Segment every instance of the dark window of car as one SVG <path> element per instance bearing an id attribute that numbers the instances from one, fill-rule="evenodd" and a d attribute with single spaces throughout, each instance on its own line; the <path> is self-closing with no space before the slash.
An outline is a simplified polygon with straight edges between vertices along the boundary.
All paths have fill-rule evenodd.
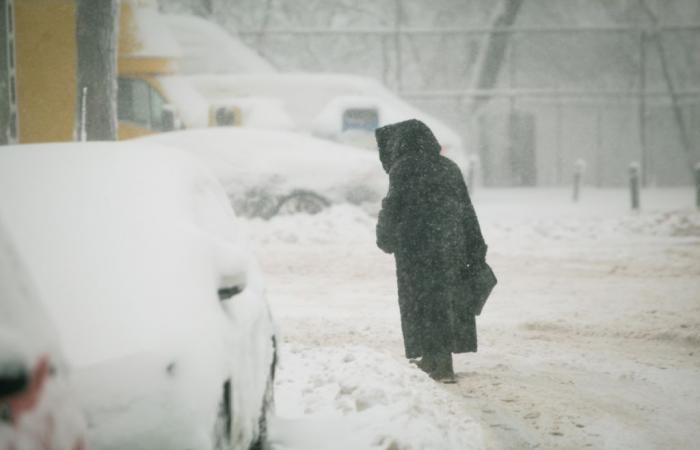
<path id="1" fill-rule="evenodd" d="M 151 125 L 151 129 L 158 131 L 165 131 L 166 129 L 163 122 L 164 115 L 164 111 L 166 103 L 165 99 L 154 89 L 150 88 L 149 93 L 150 105 Z"/>
<path id="2" fill-rule="evenodd" d="M 222 107 L 216 109 L 215 116 L 215 121 L 217 126 L 231 126 L 235 125 L 236 121 L 236 116 L 234 111 L 228 108 Z"/>
<path id="3" fill-rule="evenodd" d="M 123 121 L 130 122 L 146 127 L 150 127 L 150 107 L 149 92 L 150 88 L 146 82 L 138 79 L 120 78 L 118 81 L 118 118 Z"/>
<path id="4" fill-rule="evenodd" d="M 373 108 L 356 108 L 345 110 L 343 114 L 342 131 L 351 130 L 364 130 L 371 131 L 377 128 L 379 124 L 379 115 L 377 110 Z"/>
<path id="5" fill-rule="evenodd" d="M 164 110 L 167 103 L 165 99 L 151 86 L 145 81 L 141 79 L 129 78 L 120 78 L 118 81 L 118 120 L 132 123 L 157 131 L 166 131 L 166 127 L 163 121 L 164 115 Z"/>

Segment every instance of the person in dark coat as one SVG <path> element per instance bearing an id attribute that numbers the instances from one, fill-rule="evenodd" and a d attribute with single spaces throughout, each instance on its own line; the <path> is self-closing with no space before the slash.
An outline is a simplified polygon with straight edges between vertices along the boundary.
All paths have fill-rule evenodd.
<path id="1" fill-rule="evenodd" d="M 467 285 L 467 270 L 470 265 L 484 260 L 487 248 L 461 172 L 457 165 L 440 154 L 440 145 L 429 128 L 419 120 L 410 120 L 378 128 L 375 132 L 381 163 L 389 175 L 389 192 L 383 200 L 376 228 L 377 244 L 380 249 L 395 256 L 400 314 L 406 357 L 410 359 L 421 358 L 418 365 L 435 379 L 448 382 L 454 381 L 451 353 L 477 352 L 477 342 L 475 318 L 470 308 Z"/>

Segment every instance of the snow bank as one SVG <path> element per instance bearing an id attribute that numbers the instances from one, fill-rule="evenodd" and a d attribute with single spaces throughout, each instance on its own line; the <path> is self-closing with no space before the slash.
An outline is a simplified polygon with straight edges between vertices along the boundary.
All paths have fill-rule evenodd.
<path id="1" fill-rule="evenodd" d="M 536 249 L 542 252 L 559 251 L 556 247 L 540 245 L 544 243 L 558 243 L 562 245 L 572 242 L 598 243 L 600 253 L 606 252 L 605 242 L 624 240 L 630 242 L 651 237 L 662 238 L 691 238 L 700 236 L 700 214 L 693 206 L 693 193 L 691 189 L 648 189 L 642 191 L 642 210 L 638 212 L 632 211 L 629 204 L 629 192 L 624 189 L 606 189 L 584 188 L 580 202 L 575 204 L 571 199 L 571 191 L 564 189 L 479 189 L 472 197 L 476 207 L 486 239 L 492 250 L 499 248 L 507 252 L 521 253 Z"/>
<path id="2" fill-rule="evenodd" d="M 649 190 L 643 195 L 647 208 L 639 212 L 632 212 L 626 203 L 628 194 L 624 189 L 587 189 L 583 200 L 578 204 L 571 202 L 568 190 L 558 189 L 480 189 L 471 195 L 482 229 L 491 251 L 508 254 L 518 254 L 536 249 L 541 252 L 560 251 L 559 247 L 542 244 L 600 243 L 600 251 L 605 252 L 604 242 L 623 240 L 627 242 L 652 238 L 673 238 L 677 241 L 692 241 L 700 237 L 700 213 L 693 208 L 692 190 L 688 189 Z M 361 242 L 374 242 L 375 212 L 351 205 L 337 205 L 315 216 L 294 215 L 277 217 L 270 221 L 248 220 L 244 222 L 256 242 L 272 245 L 276 243 L 354 245 Z"/>
<path id="3" fill-rule="evenodd" d="M 237 39 L 228 34 L 224 29 L 214 23 L 198 17 L 187 15 L 163 15 L 162 18 L 169 28 L 182 50 L 182 56 L 180 60 L 180 68 L 182 72 L 187 74 L 202 73 L 271 73 L 275 71 L 274 67 L 267 61 Z"/>
<path id="4" fill-rule="evenodd" d="M 306 347 L 291 345 L 282 348 L 280 375 L 276 383 L 277 413 L 281 418 L 272 423 L 273 446 L 274 450 L 328 450 L 390 449 L 403 450 L 458 450 L 479 449 L 484 447 L 480 425 L 463 413 L 464 405 L 418 369 L 372 349 L 358 346 L 338 347 Z"/>
<path id="5" fill-rule="evenodd" d="M 354 205 L 342 204 L 333 206 L 315 215 L 304 214 L 279 216 L 272 220 L 252 219 L 243 222 L 247 229 L 247 233 L 258 243 L 268 245 L 274 245 L 278 243 L 300 245 L 315 244 L 319 245 L 332 244 L 345 244 L 349 245 L 362 242 L 374 242 L 375 238 L 374 229 L 376 222 L 376 218 L 368 214 L 366 210 Z"/>

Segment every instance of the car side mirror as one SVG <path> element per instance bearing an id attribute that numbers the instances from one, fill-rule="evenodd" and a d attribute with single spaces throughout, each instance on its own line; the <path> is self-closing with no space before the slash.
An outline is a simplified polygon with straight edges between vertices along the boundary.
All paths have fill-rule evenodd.
<path id="1" fill-rule="evenodd" d="M 239 271 L 235 273 L 223 276 L 220 282 L 218 293 L 219 300 L 223 301 L 231 299 L 244 291 L 247 284 L 247 277 L 244 271 Z"/>
<path id="2" fill-rule="evenodd" d="M 20 360 L 0 358 L 0 400 L 13 396 L 26 390 L 28 387 L 30 380 L 30 374 L 28 369 Z"/>
<path id="3" fill-rule="evenodd" d="M 242 292 L 244 288 L 240 286 L 230 286 L 228 287 L 222 287 L 218 289 L 218 296 L 221 301 L 228 300 Z"/>

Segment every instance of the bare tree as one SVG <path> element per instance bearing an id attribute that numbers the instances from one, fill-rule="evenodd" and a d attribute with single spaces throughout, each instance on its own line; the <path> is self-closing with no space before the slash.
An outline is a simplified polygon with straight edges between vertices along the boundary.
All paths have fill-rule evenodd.
<path id="1" fill-rule="evenodd" d="M 680 140 L 686 156 L 687 164 L 692 176 L 694 175 L 694 152 L 691 143 L 690 135 L 683 113 L 678 94 L 675 88 L 671 72 L 671 66 L 668 60 L 666 50 L 663 44 L 661 36 L 658 30 L 659 20 L 656 14 L 645 0 L 639 0 L 639 4 L 654 28 L 654 30 L 651 34 L 652 41 L 658 54 L 661 65 L 662 73 L 669 95 L 671 101 L 674 120 L 678 129 Z"/>
<path id="2" fill-rule="evenodd" d="M 498 78 L 511 38 L 511 34 L 504 29 L 513 25 L 524 1 L 525 0 L 503 0 L 501 8 L 494 17 L 491 23 L 491 32 L 488 36 L 482 48 L 479 60 L 476 66 L 476 70 L 473 85 L 474 89 L 483 90 L 491 89 L 496 85 Z M 484 96 L 476 98 L 471 110 L 473 115 L 483 104 L 489 100 L 488 96 Z"/>
<path id="3" fill-rule="evenodd" d="M 83 134 L 87 140 L 115 140 L 117 136 L 117 112 L 116 105 L 117 83 L 117 51 L 118 17 L 119 12 L 117 0 L 77 0 L 76 16 L 77 70 L 76 136 Z"/>

